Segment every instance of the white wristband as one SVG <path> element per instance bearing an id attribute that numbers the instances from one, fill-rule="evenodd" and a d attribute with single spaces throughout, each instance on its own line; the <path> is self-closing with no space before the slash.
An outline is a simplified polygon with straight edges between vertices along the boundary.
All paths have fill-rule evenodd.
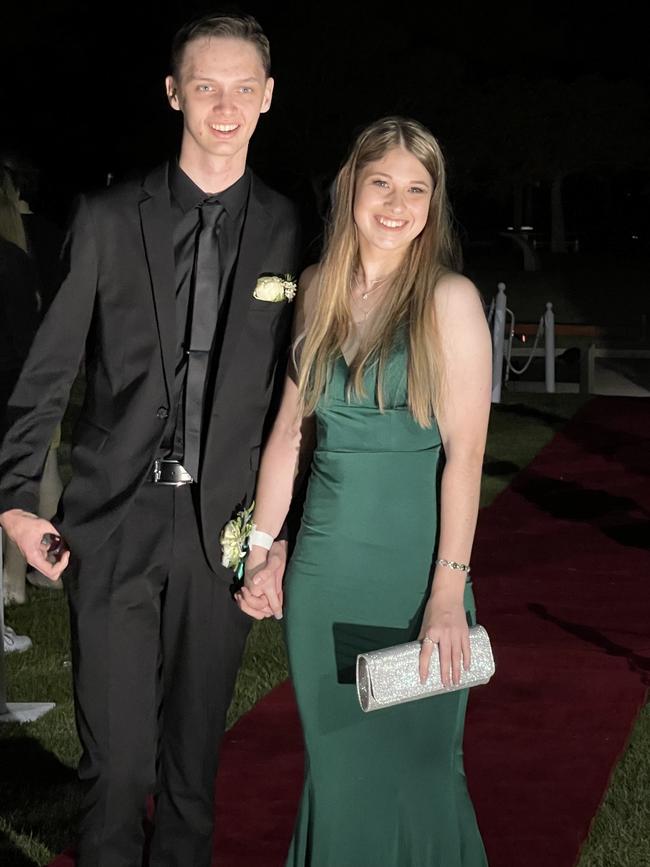
<path id="1" fill-rule="evenodd" d="M 270 549 L 274 541 L 274 537 L 271 534 L 258 530 L 254 524 L 248 540 L 249 547 L 258 546 L 268 550 Z"/>

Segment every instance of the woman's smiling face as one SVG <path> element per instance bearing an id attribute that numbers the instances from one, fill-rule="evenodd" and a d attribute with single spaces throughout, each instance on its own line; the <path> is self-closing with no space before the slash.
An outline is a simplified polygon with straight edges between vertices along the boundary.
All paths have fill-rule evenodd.
<path id="1" fill-rule="evenodd" d="M 367 164 L 358 173 L 356 184 L 353 211 L 354 220 L 359 234 L 359 242 L 362 248 L 366 245 L 388 252 L 405 252 L 412 241 L 421 233 L 427 222 L 434 181 L 420 161 L 404 147 L 395 147 L 388 151 L 381 159 Z"/>

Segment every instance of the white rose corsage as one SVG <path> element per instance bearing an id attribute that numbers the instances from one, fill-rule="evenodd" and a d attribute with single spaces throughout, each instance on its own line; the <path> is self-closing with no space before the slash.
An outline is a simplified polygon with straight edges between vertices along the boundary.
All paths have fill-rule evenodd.
<path id="1" fill-rule="evenodd" d="M 282 275 L 265 275 L 258 278 L 253 294 L 253 297 L 258 300 L 276 303 L 284 301 L 292 301 L 296 295 L 297 285 L 295 278 L 290 274 Z"/>
<path id="2" fill-rule="evenodd" d="M 252 516 L 255 504 L 254 500 L 249 507 L 241 509 L 224 527 L 220 535 L 220 539 L 222 554 L 222 565 L 233 570 L 238 579 L 243 578 L 245 560 L 249 550 L 249 539 L 253 526 Z"/>

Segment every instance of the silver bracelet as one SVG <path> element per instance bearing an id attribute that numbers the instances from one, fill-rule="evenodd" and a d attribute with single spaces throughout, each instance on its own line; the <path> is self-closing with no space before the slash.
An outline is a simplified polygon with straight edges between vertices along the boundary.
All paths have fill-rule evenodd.
<path id="1" fill-rule="evenodd" d="M 441 558 L 434 561 L 434 565 L 438 565 L 450 568 L 450 569 L 462 571 L 468 574 L 470 573 L 470 566 L 466 564 L 459 563 L 455 561 L 450 561 L 446 559 Z"/>

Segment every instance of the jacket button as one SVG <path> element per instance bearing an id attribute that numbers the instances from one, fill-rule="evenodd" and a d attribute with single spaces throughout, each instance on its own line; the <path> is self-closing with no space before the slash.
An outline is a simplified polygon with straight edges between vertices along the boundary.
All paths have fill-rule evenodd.
<path id="1" fill-rule="evenodd" d="M 167 419 L 169 414 L 168 409 L 167 407 L 162 406 L 157 409 L 156 415 L 158 419 Z"/>

